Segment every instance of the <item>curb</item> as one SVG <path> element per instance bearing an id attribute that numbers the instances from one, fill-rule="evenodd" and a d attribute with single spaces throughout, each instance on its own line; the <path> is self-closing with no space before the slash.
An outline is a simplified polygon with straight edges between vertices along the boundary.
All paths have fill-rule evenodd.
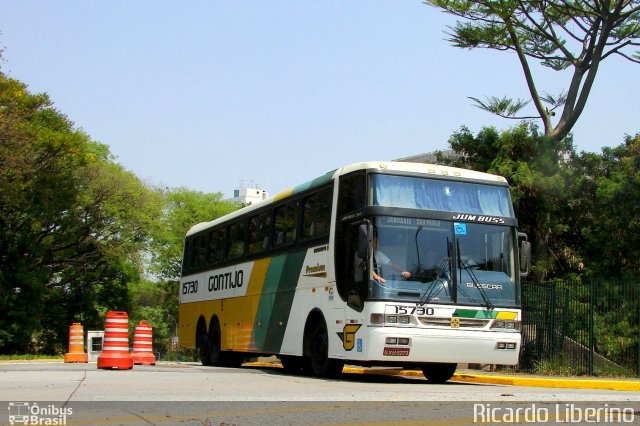
<path id="1" fill-rule="evenodd" d="M 547 378 L 524 376 L 508 376 L 477 374 L 462 372 L 460 373 L 455 373 L 451 380 L 458 382 L 490 384 L 529 387 L 562 388 L 585 389 L 606 390 L 640 392 L 640 381 L 634 380 L 577 379 L 560 377 L 556 378 Z M 414 376 L 423 377 L 423 372 L 416 370 L 380 369 L 345 366 L 343 370 L 344 373 L 361 374 L 368 374 L 394 376 Z M 243 364 L 247 366 L 265 368 L 282 368 L 280 363 L 274 363 L 255 362 Z"/>
<path id="2" fill-rule="evenodd" d="M 604 390 L 625 391 L 640 392 L 640 381 L 628 380 L 585 379 L 563 378 L 565 377 L 552 378 L 508 376 L 479 375 L 464 373 L 455 373 L 452 380 L 465 382 L 495 384 L 529 387 L 564 388 Z"/>

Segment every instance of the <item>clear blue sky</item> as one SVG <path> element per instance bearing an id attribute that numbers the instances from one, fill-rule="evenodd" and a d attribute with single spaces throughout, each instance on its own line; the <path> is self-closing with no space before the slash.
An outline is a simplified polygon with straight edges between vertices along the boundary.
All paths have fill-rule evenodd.
<path id="1" fill-rule="evenodd" d="M 0 46 L 5 47 L 2 72 L 27 84 L 32 92 L 48 92 L 57 108 L 97 141 L 107 144 L 122 165 L 149 183 L 231 195 L 241 182 L 255 184 L 273 194 L 353 161 L 392 159 L 447 148 L 448 137 L 463 124 L 476 133 L 484 124 L 506 129 L 516 124 L 473 108 L 467 96 L 482 97 L 489 95 L 529 98 L 516 58 L 510 53 L 459 50 L 446 43 L 443 32 L 455 19 L 416 0 L 234 1 L 90 1 L 0 0 Z M 640 109 L 640 66 L 615 57 L 604 62 L 585 111 L 573 132 L 578 150 L 600 152 L 601 147 L 620 145 L 625 134 L 636 134 Z M 566 85 L 570 75 L 538 70 L 541 90 L 556 94 Z"/>

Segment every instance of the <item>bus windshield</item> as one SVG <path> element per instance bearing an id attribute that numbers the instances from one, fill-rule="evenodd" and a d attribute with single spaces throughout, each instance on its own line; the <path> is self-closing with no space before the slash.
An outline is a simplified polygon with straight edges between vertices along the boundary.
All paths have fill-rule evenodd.
<path id="1" fill-rule="evenodd" d="M 379 216 L 374 218 L 375 229 L 373 267 L 379 278 L 374 277 L 369 287 L 369 299 L 403 301 L 419 303 L 451 303 L 491 307 L 500 306 L 517 306 L 515 250 L 515 232 L 513 227 L 476 223 L 470 223 L 407 217 Z"/>
<path id="2" fill-rule="evenodd" d="M 423 178 L 378 174 L 373 174 L 370 205 L 464 213 L 469 214 L 478 214 L 513 218 L 514 214 L 508 187 L 502 186 L 428 178 Z"/>

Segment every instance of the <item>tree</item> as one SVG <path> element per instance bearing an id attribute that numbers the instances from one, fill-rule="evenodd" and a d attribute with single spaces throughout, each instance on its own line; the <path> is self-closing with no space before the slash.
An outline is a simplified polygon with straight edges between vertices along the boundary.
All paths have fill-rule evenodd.
<path id="1" fill-rule="evenodd" d="M 586 264 L 590 271 L 607 276 L 620 276 L 628 274 L 636 274 L 640 272 L 640 219 L 637 214 L 640 204 L 640 133 L 633 136 L 626 136 L 623 144 L 613 148 L 604 147 L 601 154 L 583 153 L 575 160 L 576 180 L 571 195 L 572 201 L 577 207 L 574 222 L 578 224 L 584 244 L 583 253 L 588 258 Z"/>
<path id="2" fill-rule="evenodd" d="M 517 119 L 541 119 L 545 133 L 552 141 L 559 141 L 566 137 L 580 116 L 585 106 L 601 62 L 614 54 L 640 64 L 640 52 L 630 50 L 640 45 L 640 0 L 593 1 L 577 0 L 568 1 L 464 0 L 426 0 L 426 4 L 433 5 L 465 20 L 450 28 L 449 41 L 456 47 L 472 49 L 479 48 L 513 51 L 517 54 L 536 113 L 528 116 L 517 115 L 530 102 L 518 99 L 492 97 L 484 101 L 471 97 L 478 107 L 503 117 Z M 557 71 L 572 69 L 572 77 L 567 91 L 554 96 L 539 90 L 529 63 L 530 59 L 539 61 L 542 65 Z M 555 110 L 562 107 L 562 113 L 554 124 Z"/>
<path id="3" fill-rule="evenodd" d="M 71 121 L 55 109 L 47 94 L 30 94 L 25 85 L 0 73 L 0 350 L 15 352 L 38 350 L 55 351 L 65 346 L 69 324 L 74 321 L 89 321 L 93 326 L 106 309 L 129 308 L 128 283 L 140 277 L 142 264 L 139 254 L 146 246 L 148 233 L 160 213 L 159 196 L 144 185 L 132 174 L 113 162 L 106 146 L 91 140 L 88 135 L 74 128 Z"/>

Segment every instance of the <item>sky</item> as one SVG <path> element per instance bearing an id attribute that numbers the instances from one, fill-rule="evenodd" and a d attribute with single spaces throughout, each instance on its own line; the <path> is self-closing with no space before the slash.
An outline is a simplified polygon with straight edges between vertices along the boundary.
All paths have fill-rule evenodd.
<path id="1" fill-rule="evenodd" d="M 127 0 L 92 1 L 0 0 L 0 47 L 4 49 L 0 71 L 27 84 L 31 93 L 47 92 L 57 108 L 95 140 L 108 145 L 117 162 L 151 185 L 222 193 L 229 198 L 239 186 L 264 188 L 272 195 L 352 162 L 395 159 L 448 148 L 448 138 L 464 124 L 475 134 L 485 125 L 504 130 L 517 124 L 475 108 L 467 97 L 504 96 L 529 98 L 518 60 L 512 53 L 454 48 L 445 39 L 447 26 L 455 24 L 455 18 L 417 0 L 349 0 L 203 1 Z M 637 134 L 640 108 L 640 66 L 613 56 L 603 62 L 585 110 L 572 132 L 577 151 L 599 152 L 603 146 L 619 146 L 626 134 Z M 569 84 L 570 74 L 534 68 L 541 91 L 556 94 Z"/>

